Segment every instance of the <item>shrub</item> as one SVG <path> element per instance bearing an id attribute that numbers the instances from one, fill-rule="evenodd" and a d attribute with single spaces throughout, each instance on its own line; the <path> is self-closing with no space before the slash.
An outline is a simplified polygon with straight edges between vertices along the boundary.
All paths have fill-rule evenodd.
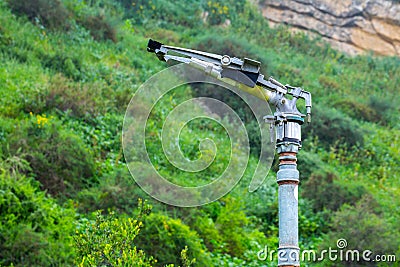
<path id="1" fill-rule="evenodd" d="M 321 245 L 321 250 L 330 247 L 335 247 L 336 241 L 340 238 L 346 239 L 347 243 L 346 250 L 358 250 L 360 253 L 360 261 L 352 261 L 343 257 L 343 261 L 326 261 L 324 266 L 377 266 L 375 261 L 365 261 L 362 256 L 362 251 L 369 249 L 373 253 L 368 257 L 372 259 L 377 255 L 394 255 L 398 247 L 399 233 L 381 216 L 377 202 L 369 195 L 368 195 L 359 200 L 355 206 L 351 206 L 346 204 L 338 211 L 334 215 L 332 225 L 332 230 L 324 239 Z"/>
<path id="2" fill-rule="evenodd" d="M 67 23 L 69 15 L 68 12 L 60 0 L 7 0 L 11 9 L 18 15 L 24 15 L 28 17 L 32 22 L 39 23 L 46 27 L 54 29 L 60 29 L 68 27 L 68 23 Z"/>
<path id="3" fill-rule="evenodd" d="M 142 226 L 141 215 L 140 213 L 138 219 L 128 218 L 118 218 L 112 213 L 107 216 L 103 216 L 100 212 L 96 212 L 96 221 L 87 221 L 81 224 L 80 229 L 76 231 L 75 239 L 75 243 L 77 250 L 77 257 L 75 261 L 77 265 L 81 267 L 86 266 L 115 266 L 113 267 L 124 266 L 151 267 L 155 262 L 152 257 L 148 257 L 142 250 L 138 250 L 134 244 L 137 236 Z"/>
<path id="4" fill-rule="evenodd" d="M 229 6 L 227 6 L 216 1 L 208 1 L 206 5 L 205 4 L 206 11 L 208 14 L 207 21 L 212 25 L 217 25 L 225 22 L 229 17 Z"/>
<path id="5" fill-rule="evenodd" d="M 138 234 L 141 232 L 143 225 L 143 220 L 147 217 L 152 207 L 139 199 L 138 202 L 139 210 L 134 219 L 129 217 L 118 217 L 112 212 L 107 215 L 102 215 L 101 211 L 95 212 L 96 218 L 94 221 L 83 219 L 74 237 L 77 250 L 77 255 L 75 262 L 77 266 L 126 266 L 149 267 L 153 266 L 158 262 L 151 256 L 147 256 L 145 252 L 136 246 Z M 189 249 L 186 245 L 179 254 L 182 265 L 182 267 L 189 267 L 197 261 L 189 257 L 188 253 Z M 175 267 L 174 263 L 169 265 L 162 265 L 166 267 Z M 153 240 L 149 240 L 150 247 Z"/>
<path id="6" fill-rule="evenodd" d="M 126 9 L 126 17 L 132 18 L 137 24 L 146 24 L 151 20 L 156 21 L 160 25 L 166 25 L 164 24 L 175 26 L 180 25 L 192 28 L 198 27 L 201 23 L 200 15 L 201 11 L 201 5 L 199 1 L 189 0 L 191 1 L 176 1 L 172 2 L 167 0 L 136 0 L 132 1 L 128 0 L 118 0 Z"/>
<path id="7" fill-rule="evenodd" d="M 298 202 L 299 208 L 299 215 L 298 219 L 299 229 L 299 233 L 301 233 L 299 237 L 299 241 L 302 246 L 310 248 L 315 246 L 321 239 L 321 236 L 329 231 L 329 225 L 331 222 L 331 218 L 330 218 L 332 211 L 328 210 L 321 211 L 315 211 L 313 207 L 313 200 L 301 197 Z M 300 186 L 300 193 L 304 189 Z M 278 233 L 275 234 L 278 235 Z"/>
<path id="8" fill-rule="evenodd" d="M 327 165 L 321 160 L 320 156 L 314 153 L 309 152 L 307 147 L 303 149 L 305 150 L 301 150 L 300 153 L 297 158 L 297 167 L 300 173 L 300 178 L 301 182 L 305 182 L 306 181 L 311 177 L 313 173 L 319 173 L 324 172 L 328 165 Z"/>
<path id="9" fill-rule="evenodd" d="M 251 224 L 251 220 L 246 215 L 244 211 L 245 206 L 243 200 L 240 198 L 235 198 L 227 197 L 223 199 L 224 205 L 215 223 L 216 227 L 220 233 L 224 247 L 222 251 L 236 257 L 244 258 L 246 251 L 254 249 L 253 244 L 258 244 L 266 237 L 254 227 L 249 227 Z"/>
<path id="10" fill-rule="evenodd" d="M 100 83 L 94 84 L 79 84 L 75 83 L 61 75 L 57 75 L 52 78 L 45 94 L 46 110 L 57 109 L 64 112 L 68 112 L 70 116 L 83 118 L 89 115 L 96 116 L 105 111 L 109 102 L 102 98 L 104 87 L 104 85 Z"/>
<path id="11" fill-rule="evenodd" d="M 120 167 L 115 167 L 111 173 L 104 174 L 99 180 L 99 185 L 91 188 L 82 190 L 77 196 L 78 210 L 84 213 L 97 210 L 114 210 L 119 213 L 125 213 L 129 214 L 137 205 L 137 199 L 141 197 L 145 197 L 146 195 L 133 180 L 126 166 L 122 166 Z"/>
<path id="12" fill-rule="evenodd" d="M 380 123 L 382 125 L 389 125 L 393 126 L 397 124 L 398 124 L 398 116 L 400 113 L 400 109 L 398 105 L 396 103 L 396 98 L 389 98 L 387 97 L 381 98 L 377 96 L 371 96 L 369 100 L 368 106 L 373 110 L 376 116 L 375 121 Z"/>
<path id="13" fill-rule="evenodd" d="M 313 120 L 311 124 L 304 128 L 304 139 L 311 137 L 312 135 L 317 136 L 320 144 L 326 148 L 339 145 L 342 143 L 350 147 L 357 146 L 362 146 L 364 142 L 363 138 L 363 134 L 357 122 L 351 119 L 344 114 L 334 109 L 326 107 L 323 108 L 316 106 L 313 111 Z"/>
<path id="14" fill-rule="evenodd" d="M 76 23 L 86 28 L 95 41 L 103 41 L 110 40 L 117 43 L 117 31 L 113 24 L 122 18 L 123 8 L 119 4 L 109 0 L 95 1 L 86 1 L 64 0 L 65 6 L 73 15 L 75 26 L 71 32 L 72 35 L 77 33 L 72 32 L 74 31 L 81 31 Z"/>
<path id="15" fill-rule="evenodd" d="M 189 249 L 188 257 L 196 259 L 197 266 L 213 266 L 209 257 L 197 233 L 192 230 L 178 219 L 172 219 L 164 215 L 156 213 L 151 213 L 144 221 L 144 228 L 142 229 L 142 233 L 138 238 L 136 243 L 138 248 L 144 250 L 146 254 L 153 255 L 157 260 L 156 266 L 163 266 L 170 263 L 183 265 L 183 263 L 179 256 L 181 251 L 187 246 Z"/>
<path id="16" fill-rule="evenodd" d="M 41 53 L 40 57 L 41 61 L 43 67 L 51 70 L 57 73 L 62 73 L 69 78 L 76 80 L 82 79 L 82 73 L 81 73 L 83 66 L 81 59 L 77 56 L 73 56 L 67 55 L 63 52 L 59 52 L 53 55 Z"/>
<path id="17" fill-rule="evenodd" d="M 334 211 L 338 210 L 344 203 L 350 204 L 354 204 L 367 192 L 363 186 L 356 186 L 350 187 L 342 185 L 335 181 L 337 179 L 334 174 L 330 173 L 325 174 L 313 174 L 302 186 L 302 196 L 309 199 L 313 201 L 314 211 L 321 211 L 327 209 Z"/>
<path id="18" fill-rule="evenodd" d="M 364 104 L 348 99 L 342 99 L 344 100 L 337 101 L 333 106 L 347 114 L 349 116 L 357 120 L 362 120 L 372 122 L 379 122 L 381 119 L 381 115 L 378 115 L 374 109 Z"/>
<path id="19" fill-rule="evenodd" d="M 86 187 L 97 180 L 94 179 L 95 171 L 95 165 L 93 157 L 82 141 L 72 134 L 62 129 L 60 124 L 55 122 L 55 118 L 44 115 L 32 115 L 30 119 L 22 122 L 20 124 L 10 136 L 8 146 L 10 151 L 10 155 L 22 155 L 29 163 L 32 170 L 31 174 L 41 183 L 41 187 L 46 190 L 51 194 L 60 196 L 64 194 L 68 196 L 74 195 L 76 191 Z"/>
<path id="20" fill-rule="evenodd" d="M 248 225 L 249 221 L 246 217 L 243 211 L 243 203 L 238 202 L 231 198 L 226 198 L 224 202 L 225 202 L 225 207 L 221 211 L 216 221 L 217 228 L 221 233 L 223 240 L 226 244 L 226 252 L 232 255 L 237 256 L 241 256 L 245 251 L 248 247 L 247 240 L 246 236 L 242 234 L 242 228 Z"/>
<path id="21" fill-rule="evenodd" d="M 199 235 L 203 240 L 205 245 L 209 251 L 213 252 L 214 251 L 219 251 L 222 247 L 223 249 L 223 239 L 215 225 L 214 221 L 206 215 L 204 213 L 203 215 L 197 214 L 196 218 L 193 221 L 193 228 Z"/>
<path id="22" fill-rule="evenodd" d="M 338 90 L 340 89 L 340 85 L 337 81 L 337 80 L 331 77 L 327 77 L 323 75 L 322 74 L 319 78 L 319 82 L 322 86 L 328 90 Z"/>
<path id="23" fill-rule="evenodd" d="M 69 30 L 72 24 L 68 22 L 70 16 L 69 12 L 60 0 L 17 0 L 19 1 L 8 0 L 10 6 L 13 11 L 14 12 L 19 15 L 26 15 L 32 22 L 51 29 L 60 29 Z M 93 38 L 98 41 L 107 40 L 112 40 L 113 42 L 117 42 L 117 36 L 116 29 L 111 24 L 106 16 L 100 13 L 100 11 L 92 8 L 92 9 L 85 5 L 84 5 L 86 13 L 80 15 L 77 10 L 73 10 L 76 21 L 87 29 L 88 29 Z M 68 67 L 68 63 L 65 63 L 65 60 L 59 60 L 55 59 L 57 63 L 66 65 L 63 67 Z"/>
<path id="24" fill-rule="evenodd" d="M 117 42 L 117 34 L 116 30 L 107 19 L 104 15 L 96 14 L 98 15 L 89 15 L 78 20 L 79 23 L 89 30 L 91 35 L 94 39 L 94 40 L 99 41 L 110 40 L 114 42 Z"/>
<path id="25" fill-rule="evenodd" d="M 37 183 L 19 174 L 11 176 L 5 170 L 0 170 L 0 265 L 25 266 L 66 266 L 71 265 L 74 257 L 74 251 L 72 247 L 72 234 L 74 230 L 75 210 L 70 206 L 61 207 L 52 199 L 45 196 L 45 193 L 40 191 Z"/>
<path id="26" fill-rule="evenodd" d="M 293 86 L 303 86 L 305 83 L 304 72 L 300 69 L 292 66 L 292 65 L 285 63 L 278 65 L 275 70 L 272 71 L 272 75 L 277 77 L 286 83 L 287 83 Z"/>
<path id="27" fill-rule="evenodd" d="M 124 157 L 122 155 L 121 132 L 123 120 L 122 115 L 113 113 L 105 113 L 105 115 L 100 115 L 92 117 L 86 115 L 84 119 L 71 117 L 68 113 L 64 118 L 64 126 L 74 131 L 87 146 L 91 148 L 95 157 L 98 159 L 102 159 L 106 160 L 103 164 L 103 169 L 107 172 L 114 168 L 114 166 L 124 161 Z M 115 170 L 117 174 L 120 171 L 116 169 Z"/>
<path id="28" fill-rule="evenodd" d="M 251 7 L 246 6 L 246 1 L 221 0 L 220 0 L 214 0 L 210 1 L 203 1 L 203 8 L 207 15 L 203 15 L 205 20 L 211 25 L 219 25 L 225 23 L 228 19 L 235 24 L 240 16 L 243 15 L 244 10 Z M 229 25 L 228 23 L 224 25 Z"/>

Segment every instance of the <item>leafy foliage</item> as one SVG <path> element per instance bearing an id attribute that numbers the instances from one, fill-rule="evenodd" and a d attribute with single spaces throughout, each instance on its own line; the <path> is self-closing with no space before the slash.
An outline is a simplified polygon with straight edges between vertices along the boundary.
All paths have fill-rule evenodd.
<path id="1" fill-rule="evenodd" d="M 31 113 L 30 118 L 22 122 L 20 126 L 15 131 L 13 136 L 9 138 L 9 143 L 8 147 L 10 155 L 22 155 L 29 163 L 32 171 L 28 173 L 34 176 L 41 184 L 42 189 L 46 190 L 53 195 L 74 195 L 76 191 L 81 189 L 96 181 L 94 178 L 95 174 L 95 163 L 92 155 L 80 139 L 76 136 L 62 129 L 60 123 L 56 122 L 54 117 L 40 114 L 34 115 Z"/>
<path id="2" fill-rule="evenodd" d="M 74 255 L 74 251 L 72 247 L 72 235 L 75 225 L 75 209 L 69 204 L 64 207 L 59 206 L 54 200 L 46 196 L 44 192 L 40 191 L 36 182 L 17 173 L 12 175 L 2 169 L 0 175 L 0 264 L 4 265 L 23 266 L 44 266 L 67 265 L 71 265 Z"/>
<path id="3" fill-rule="evenodd" d="M 33 22 L 46 27 L 53 28 L 63 28 L 67 27 L 67 20 L 69 16 L 68 12 L 60 0 L 49 1 L 47 0 L 26 0 L 16 1 L 8 0 L 9 5 L 14 12 L 20 15 L 25 15 Z"/>
<path id="4" fill-rule="evenodd" d="M 88 84 L 84 86 L 80 86 L 79 84 L 75 84 L 61 75 L 56 75 L 51 80 L 45 96 L 45 110 L 52 110 L 57 109 L 60 111 L 67 112 L 71 116 L 84 118 L 91 115 L 94 116 L 98 115 L 102 112 L 106 111 L 108 107 L 109 102 L 100 97 L 107 94 L 107 89 L 104 84 L 99 83 L 95 84 Z"/>
<path id="5" fill-rule="evenodd" d="M 78 210 L 83 213 L 92 212 L 98 210 L 113 210 L 116 212 L 129 214 L 138 205 L 137 196 L 144 198 L 146 195 L 133 181 L 127 168 L 125 166 L 121 167 L 114 167 L 112 172 L 106 173 L 101 177 L 98 186 L 80 191 L 77 197 L 78 206 Z"/>
<path id="6" fill-rule="evenodd" d="M 142 250 L 138 250 L 134 244 L 135 239 L 139 233 L 142 223 L 141 218 L 150 211 L 150 207 L 140 201 L 139 204 L 140 209 L 138 219 L 126 218 L 118 218 L 112 213 L 106 217 L 97 211 L 95 221 L 87 221 L 82 223 L 79 230 L 76 231 L 75 240 L 77 251 L 76 265 L 80 266 L 126 266 L 151 267 L 155 262 L 152 257 L 147 257 Z"/>
<path id="7" fill-rule="evenodd" d="M 191 258 L 196 259 L 196 264 L 203 266 L 212 266 L 212 262 L 201 241 L 196 232 L 192 230 L 178 219 L 173 219 L 161 214 L 155 213 L 151 213 L 144 221 L 144 227 L 141 234 L 136 243 L 138 248 L 143 249 L 148 254 L 154 254 L 157 261 L 156 266 L 164 266 L 167 264 L 173 263 L 183 265 L 184 263 L 180 257 L 180 252 L 185 249 L 186 246 L 190 248 L 188 255 Z"/>
<path id="8" fill-rule="evenodd" d="M 321 211 L 327 209 L 333 211 L 338 210 L 342 205 L 346 203 L 351 205 L 356 203 L 366 192 L 363 186 L 354 186 L 350 188 L 336 183 L 337 178 L 331 172 L 326 174 L 313 174 L 307 181 L 303 186 L 303 196 L 313 201 L 314 211 Z M 336 201 L 332 201 L 333 198 Z"/>
<path id="9" fill-rule="evenodd" d="M 344 205 L 341 210 L 335 213 L 333 220 L 333 230 L 328 236 L 323 244 L 326 248 L 329 245 L 334 246 L 328 240 L 336 240 L 340 238 L 346 237 L 348 247 L 345 249 L 352 250 L 350 249 L 357 250 L 361 252 L 368 249 L 372 251 L 370 258 L 372 259 L 377 255 L 395 255 L 398 237 L 398 233 L 394 232 L 388 224 L 380 217 L 381 212 L 375 200 L 370 196 L 366 196 L 359 201 L 355 206 Z M 376 263 L 372 261 L 365 261 L 361 256 L 359 261 L 345 260 L 342 262 L 325 262 L 326 266 L 360 266 L 361 263 L 364 266 L 376 266 Z"/>
<path id="10" fill-rule="evenodd" d="M 117 42 L 117 34 L 116 29 L 112 26 L 110 22 L 107 21 L 105 16 L 100 14 L 95 14 L 97 15 L 88 16 L 83 20 L 82 21 L 78 20 L 78 22 L 84 26 L 85 28 L 89 30 L 93 38 L 98 41 L 110 40 L 114 42 Z"/>
<path id="11" fill-rule="evenodd" d="M 306 138 L 313 135 L 318 137 L 319 144 L 324 146 L 327 149 L 332 146 L 337 146 L 341 144 L 345 144 L 350 147 L 357 146 L 362 146 L 364 142 L 362 130 L 360 128 L 357 122 L 344 115 L 337 110 L 328 108 L 324 108 L 317 107 L 315 110 L 315 116 L 313 116 L 313 122 L 310 126 L 306 128 L 305 137 Z"/>
<path id="12" fill-rule="evenodd" d="M 274 263 L 258 261 L 256 253 L 263 247 L 274 248 L 278 246 L 278 217 L 277 188 L 272 169 L 265 184 L 256 193 L 247 193 L 247 183 L 251 176 L 250 171 L 245 171 L 245 179 L 229 195 L 218 201 L 205 206 L 191 209 L 180 209 L 152 201 L 154 212 L 143 221 L 134 211 L 138 198 L 147 196 L 134 182 L 125 167 L 120 140 L 123 115 L 129 100 L 142 83 L 166 66 L 144 51 L 149 37 L 170 44 L 240 57 L 248 57 L 261 61 L 263 75 L 272 75 L 284 83 L 305 88 L 313 93 L 313 123 L 304 126 L 303 150 L 299 154 L 298 167 L 301 173 L 299 225 L 301 248 L 325 248 L 338 238 L 346 238 L 350 245 L 373 246 L 376 252 L 391 253 L 399 242 L 398 182 L 400 171 L 398 85 L 400 81 L 400 60 L 395 57 L 378 58 L 371 55 L 349 57 L 303 34 L 294 34 L 285 26 L 270 28 L 256 7 L 249 1 L 168 1 L 94 0 L 86 1 L 62 0 L 4 1 L 0 3 L 0 90 L 0 158 L 0 264 L 19 266 L 54 266 L 77 265 L 125 264 L 131 266 L 161 266 L 167 264 L 186 266 L 269 266 Z M 259 140 L 258 126 L 242 100 L 204 85 L 176 89 L 158 102 L 150 116 L 146 131 L 146 144 L 156 169 L 176 183 L 190 186 L 205 182 L 222 171 L 229 161 L 229 152 L 238 153 L 231 146 L 223 128 L 207 120 L 193 120 L 182 130 L 179 143 L 185 156 L 193 159 L 199 157 L 198 140 L 212 136 L 220 150 L 209 169 L 198 173 L 184 173 L 173 167 L 161 152 L 159 134 L 168 112 L 182 102 L 194 96 L 212 96 L 230 105 L 246 124 L 251 140 L 252 154 L 249 160 L 249 169 L 257 163 Z M 70 236 L 76 231 L 75 247 Z M 114 211 L 114 215 L 105 215 L 105 210 Z M 93 216 L 92 212 L 99 209 L 104 211 Z M 39 188 L 51 193 L 48 197 Z"/>

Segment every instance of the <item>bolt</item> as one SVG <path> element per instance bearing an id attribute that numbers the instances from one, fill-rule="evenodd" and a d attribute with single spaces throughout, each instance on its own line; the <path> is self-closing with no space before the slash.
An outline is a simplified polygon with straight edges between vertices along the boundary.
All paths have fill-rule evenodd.
<path id="1" fill-rule="evenodd" d="M 230 64 L 231 60 L 229 56 L 228 55 L 224 55 L 221 59 L 221 61 L 222 65 L 226 65 L 225 66 Z"/>

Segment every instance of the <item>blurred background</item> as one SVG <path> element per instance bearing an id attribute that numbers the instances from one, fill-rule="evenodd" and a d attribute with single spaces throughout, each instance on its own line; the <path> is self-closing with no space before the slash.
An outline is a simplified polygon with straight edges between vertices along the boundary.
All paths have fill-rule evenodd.
<path id="1" fill-rule="evenodd" d="M 198 158 L 198 141 L 210 136 L 218 145 L 219 154 L 207 170 L 197 173 L 184 173 L 171 165 L 160 149 L 162 124 L 169 111 L 182 102 L 193 97 L 208 96 L 220 99 L 235 109 L 245 123 L 250 137 L 251 155 L 244 177 L 232 192 L 216 202 L 196 208 L 179 208 L 165 205 L 151 198 L 136 185 L 127 168 L 121 145 L 121 131 L 126 108 L 132 96 L 142 83 L 168 66 L 146 51 L 147 41 L 151 38 L 166 44 L 240 57 L 248 57 L 261 61 L 263 74 L 311 92 L 313 97 L 313 122 L 303 127 L 303 147 L 298 157 L 300 175 L 299 218 L 300 248 L 320 250 L 331 247 L 335 250 L 338 238 L 347 239 L 348 249 L 371 250 L 374 255 L 396 255 L 400 260 L 400 108 L 400 4 L 398 0 L 341 1 L 315 0 L 267 0 L 263 1 L 205 0 L 140 0 L 0 0 L 0 253 L 0 266 L 275 266 L 277 261 L 259 260 L 257 253 L 266 247 L 276 250 L 278 246 L 278 222 L 276 173 L 278 166 L 275 162 L 263 187 L 250 194 L 247 187 L 256 166 L 260 149 L 260 132 L 249 110 L 238 97 L 208 86 L 180 86 L 157 103 L 149 119 L 146 131 L 146 144 L 152 163 L 159 172 L 177 183 L 191 186 L 205 182 L 223 172 L 229 160 L 230 143 L 223 128 L 211 120 L 196 120 L 188 124 L 181 133 L 179 143 L 184 154 L 191 159 Z M 302 266 L 399 266 L 399 262 L 327 261 L 303 262 Z"/>

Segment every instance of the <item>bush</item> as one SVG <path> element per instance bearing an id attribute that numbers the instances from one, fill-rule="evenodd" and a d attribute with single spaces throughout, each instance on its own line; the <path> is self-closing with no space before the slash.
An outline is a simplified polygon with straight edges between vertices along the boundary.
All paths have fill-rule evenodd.
<path id="1" fill-rule="evenodd" d="M 398 105 L 396 103 L 397 99 L 395 98 L 387 98 L 389 97 L 380 98 L 376 96 L 372 96 L 369 100 L 368 106 L 373 110 L 376 115 L 375 121 L 380 123 L 382 125 L 388 125 L 393 126 L 397 124 L 398 124 L 398 116 L 400 113 L 400 109 Z"/>
<path id="2" fill-rule="evenodd" d="M 381 115 L 378 115 L 374 109 L 364 104 L 348 99 L 342 99 L 344 100 L 337 101 L 333 106 L 338 109 L 342 111 L 348 115 L 356 120 L 362 120 L 372 122 L 377 122 L 381 121 Z"/>
<path id="3" fill-rule="evenodd" d="M 286 83 L 291 85 L 294 86 L 302 86 L 305 84 L 305 80 L 304 73 L 301 69 L 294 67 L 292 65 L 285 63 L 278 65 L 275 70 L 272 70 L 272 75 L 277 77 Z"/>
<path id="4" fill-rule="evenodd" d="M 209 251 L 213 252 L 216 251 L 220 251 L 223 246 L 223 239 L 220 233 L 216 227 L 214 221 L 206 215 L 205 214 L 199 215 L 201 214 L 196 214 L 196 219 L 193 220 L 193 228 L 199 235 L 203 240 L 205 245 Z"/>
<path id="5" fill-rule="evenodd" d="M 339 209 L 344 203 L 350 204 L 354 204 L 367 192 L 363 186 L 356 186 L 350 187 L 342 185 L 335 181 L 337 179 L 334 174 L 330 173 L 324 174 L 313 174 L 302 186 L 302 196 L 309 199 L 313 201 L 314 212 L 321 211 L 325 209 L 335 211 Z"/>
<path id="6" fill-rule="evenodd" d="M 71 206 L 61 207 L 53 200 L 45 196 L 45 193 L 40 191 L 36 182 L 18 174 L 12 176 L 3 170 L 0 170 L 0 265 L 25 266 L 66 266 L 71 265 L 74 257 L 74 251 L 72 247 L 72 234 L 74 230 L 75 211 Z"/>
<path id="7" fill-rule="evenodd" d="M 88 115 L 92 116 L 96 116 L 104 112 L 108 107 L 108 101 L 103 99 L 101 95 L 106 94 L 104 85 L 100 83 L 94 84 L 84 84 L 84 85 L 75 83 L 61 75 L 56 75 L 50 80 L 45 97 L 46 110 L 49 111 L 56 109 L 67 113 L 71 116 L 80 118 L 84 118 Z"/>
<path id="8" fill-rule="evenodd" d="M 98 159 L 102 159 L 106 160 L 102 166 L 105 171 L 109 171 L 118 165 L 119 163 L 124 161 L 124 157 L 122 155 L 121 132 L 123 120 L 122 115 L 113 113 L 105 113 L 105 115 L 100 115 L 91 117 L 86 115 L 84 119 L 71 117 L 68 113 L 63 117 L 65 126 L 74 131 L 87 146 L 90 147 L 94 155 Z M 115 169 L 116 173 L 119 173 L 119 170 Z"/>
<path id="9" fill-rule="evenodd" d="M 225 205 L 218 217 L 215 224 L 217 228 L 220 232 L 223 240 L 226 245 L 226 252 L 234 256 L 242 256 L 248 248 L 248 238 L 243 233 L 243 228 L 249 224 L 249 220 L 248 219 L 243 211 L 244 207 L 242 203 L 231 198 L 224 199 Z"/>
<path id="10" fill-rule="evenodd" d="M 362 251 L 367 250 L 372 251 L 372 255 L 368 255 L 372 259 L 377 255 L 394 255 L 398 247 L 399 234 L 388 222 L 383 219 L 379 210 L 379 206 L 375 200 L 369 194 L 358 202 L 354 207 L 346 204 L 338 211 L 334 215 L 332 226 L 332 230 L 324 239 L 324 241 L 321 245 L 321 250 L 330 247 L 335 247 L 337 239 L 344 238 L 347 242 L 347 246 L 344 250 L 358 250 L 360 253 L 360 261 L 356 261 L 346 260 L 344 256 L 342 261 L 326 261 L 324 266 L 377 266 L 375 261 L 365 261 L 362 256 Z"/>
<path id="11" fill-rule="evenodd" d="M 299 207 L 298 228 L 299 226 L 299 241 L 302 247 L 312 248 L 321 240 L 321 236 L 325 233 L 329 232 L 329 223 L 331 223 L 331 219 L 330 217 L 332 212 L 329 210 L 325 210 L 321 212 L 318 211 L 316 212 L 313 207 L 313 201 L 302 197 L 300 198 L 298 203 Z M 300 186 L 300 193 L 304 189 Z"/>
<path id="12" fill-rule="evenodd" d="M 224 3 L 220 3 L 217 1 L 208 1 L 206 5 L 205 4 L 205 9 L 207 13 L 207 19 L 208 23 L 212 25 L 216 25 L 224 23 L 229 17 L 229 10 L 230 12 L 229 6 L 223 4 L 226 4 Z"/>
<path id="13" fill-rule="evenodd" d="M 77 249 L 77 255 L 75 262 L 77 266 L 115 266 L 113 267 L 124 266 L 149 267 L 153 266 L 158 262 L 151 256 L 147 256 L 145 252 L 136 246 L 138 234 L 142 230 L 144 217 L 145 219 L 152 208 L 140 199 L 138 201 L 139 210 L 135 216 L 135 219 L 127 217 L 118 217 L 112 212 L 107 215 L 102 215 L 102 211 L 96 211 L 96 220 L 82 220 L 74 238 Z M 190 267 L 197 260 L 189 258 L 188 253 L 189 249 L 186 245 L 179 253 L 182 267 Z M 174 263 L 169 265 L 163 265 L 166 267 L 175 267 Z M 149 240 L 149 246 L 154 240 Z"/>
<path id="14" fill-rule="evenodd" d="M 198 27 L 202 23 L 200 18 L 201 8 L 199 1 L 189 0 L 191 1 L 174 1 L 174 2 L 166 0 L 149 0 L 151 1 L 143 0 L 118 0 L 126 9 L 126 17 L 131 18 L 138 24 L 147 24 L 150 20 L 157 21 L 157 24 L 166 26 L 164 24 L 175 26 L 179 25 L 192 28 Z"/>
<path id="15" fill-rule="evenodd" d="M 226 23 L 228 19 L 233 24 L 237 22 L 238 18 L 240 18 L 243 14 L 246 9 L 251 8 L 246 1 L 221 0 L 220 0 L 214 0 L 210 1 L 204 1 L 202 6 L 204 10 L 205 14 L 203 15 L 204 19 L 208 24 L 212 25 L 216 25 L 225 24 L 227 26 L 231 25 Z"/>
<path id="16" fill-rule="evenodd" d="M 89 30 L 92 37 L 97 41 L 101 41 L 110 40 L 114 42 L 114 43 L 118 41 L 117 38 L 117 34 L 116 30 L 107 19 L 104 15 L 96 14 L 98 15 L 89 15 L 81 19 L 78 19 L 78 23 L 79 23 Z"/>
<path id="17" fill-rule="evenodd" d="M 213 266 L 211 261 L 200 239 L 196 233 L 178 219 L 172 219 L 164 215 L 156 213 L 151 213 L 144 221 L 144 227 L 141 234 L 136 241 L 137 247 L 144 250 L 146 254 L 153 255 L 157 260 L 156 266 L 164 266 L 170 263 L 182 265 L 183 263 L 179 256 L 181 251 L 187 246 L 189 250 L 188 256 L 195 259 L 198 266 Z"/>
<path id="18" fill-rule="evenodd" d="M 107 216 L 103 216 L 100 212 L 96 212 L 96 221 L 87 221 L 81 224 L 80 229 L 76 231 L 75 240 L 75 244 L 77 248 L 77 253 L 76 264 L 81 267 L 86 266 L 124 266 L 151 267 L 155 262 L 152 257 L 148 257 L 142 250 L 138 250 L 134 244 L 137 236 L 142 226 L 141 218 L 143 214 L 139 214 L 138 219 L 128 218 L 118 218 L 112 213 Z M 149 208 L 145 208 L 142 212 L 147 212 Z"/>
<path id="19" fill-rule="evenodd" d="M 62 0 L 17 0 L 19 1 L 7 0 L 13 12 L 19 15 L 26 15 L 33 23 L 52 29 L 70 30 L 72 24 L 68 22 L 70 16 L 69 12 L 61 1 Z M 117 36 L 116 29 L 111 24 L 105 15 L 101 14 L 99 10 L 92 9 L 88 12 L 89 7 L 84 5 L 87 12 L 83 14 L 75 14 L 80 13 L 73 9 L 73 14 L 77 22 L 88 29 L 93 38 L 97 41 L 110 40 L 117 43 Z M 67 66 L 65 60 L 58 60 L 55 58 L 56 61 Z M 96 14 L 88 14 L 93 12 L 96 11 Z"/>
<path id="20" fill-rule="evenodd" d="M 125 213 L 129 214 L 137 205 L 137 199 L 142 198 L 147 196 L 145 192 L 141 190 L 137 184 L 133 180 L 126 166 L 124 166 L 117 168 L 116 166 L 111 173 L 104 174 L 99 180 L 99 185 L 91 188 L 82 190 L 77 196 L 78 210 L 84 213 L 86 213 L 97 210 L 113 210 L 119 213 Z"/>
<path id="21" fill-rule="evenodd" d="M 307 181 L 314 173 L 319 173 L 324 172 L 329 165 L 325 164 L 321 159 L 320 156 L 314 153 L 309 152 L 308 148 L 302 148 L 305 150 L 301 150 L 300 153 L 297 158 L 297 167 L 299 171 L 300 175 L 300 181 L 303 182 Z"/>
<path id="22" fill-rule="evenodd" d="M 260 194 L 260 188 L 257 192 L 251 193 L 258 195 L 248 196 L 244 200 L 239 196 L 233 197 L 232 194 L 217 201 L 206 205 L 196 210 L 192 210 L 187 214 L 180 214 L 180 217 L 187 218 L 188 223 L 199 235 L 208 249 L 212 253 L 214 262 L 214 256 L 223 254 L 233 258 L 238 258 L 243 262 L 251 261 L 254 257 L 254 252 L 266 243 L 270 244 L 270 240 L 264 234 L 267 230 L 260 232 L 259 226 L 265 218 L 269 222 L 265 224 L 273 224 L 266 217 L 269 212 L 275 212 L 271 220 L 277 221 L 277 207 L 271 208 L 270 202 L 265 200 L 271 196 L 265 196 L 265 190 Z M 261 202 L 259 197 L 263 197 L 264 202 Z"/>
<path id="23" fill-rule="evenodd" d="M 81 66 L 83 65 L 81 60 L 78 56 L 74 56 L 66 55 L 65 52 L 59 52 L 53 55 L 49 54 L 40 54 L 41 63 L 44 68 L 47 68 L 57 73 L 62 73 L 69 78 L 76 80 L 82 79 L 82 74 L 81 72 L 83 67 Z"/>
<path id="24" fill-rule="evenodd" d="M 32 22 L 41 24 L 46 27 L 53 29 L 60 29 L 68 27 L 68 20 L 69 16 L 68 12 L 60 0 L 7 0 L 11 9 L 18 15 L 24 15 L 28 17 Z"/>
<path id="25" fill-rule="evenodd" d="M 304 129 L 304 139 L 308 138 L 314 135 L 318 137 L 318 141 L 323 147 L 328 148 L 343 144 L 347 144 L 348 147 L 358 146 L 362 146 L 364 142 L 363 138 L 363 134 L 357 122 L 351 119 L 344 114 L 334 109 L 326 107 L 323 108 L 316 106 L 313 111 L 313 122 L 302 129 Z"/>
<path id="26" fill-rule="evenodd" d="M 341 86 L 337 81 L 335 78 L 329 77 L 322 75 L 319 78 L 319 82 L 322 86 L 328 90 L 339 90 Z"/>
<path id="27" fill-rule="evenodd" d="M 87 29 L 95 41 L 103 41 L 110 40 L 117 43 L 117 31 L 113 24 L 122 18 L 123 8 L 117 3 L 111 0 L 93 1 L 86 1 L 64 0 L 64 2 L 69 11 L 73 14 L 74 22 Z M 82 31 L 75 27 L 70 33 L 74 35 L 74 31 Z"/>
<path id="28" fill-rule="evenodd" d="M 10 155 L 20 155 L 29 162 L 32 171 L 28 172 L 35 177 L 41 184 L 42 189 L 46 190 L 51 194 L 60 196 L 64 194 L 68 196 L 74 195 L 76 191 L 86 187 L 95 182 L 95 164 L 92 155 L 81 140 L 74 135 L 62 129 L 60 124 L 55 122 L 55 118 L 44 115 L 32 115 L 30 119 L 22 122 L 10 136 L 8 147 Z"/>

